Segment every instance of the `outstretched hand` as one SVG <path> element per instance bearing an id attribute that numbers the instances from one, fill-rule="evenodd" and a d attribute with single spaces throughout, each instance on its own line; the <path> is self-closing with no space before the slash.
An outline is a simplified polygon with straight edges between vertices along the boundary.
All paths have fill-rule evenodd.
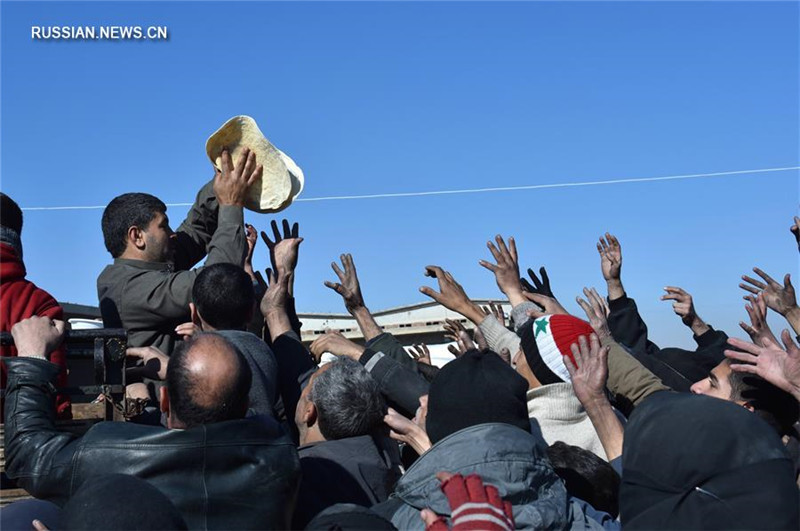
<path id="1" fill-rule="evenodd" d="M 539 294 L 524 292 L 523 295 L 527 300 L 534 303 L 544 310 L 541 311 L 533 309 L 527 311 L 528 316 L 532 318 L 538 318 L 548 314 L 557 315 L 569 315 L 566 309 L 561 305 L 559 301 L 554 298 Z"/>
<path id="2" fill-rule="evenodd" d="M 600 339 L 612 338 L 607 319 L 606 307 L 603 299 L 594 288 L 584 288 L 582 293 L 587 297 L 588 302 L 580 297 L 576 297 L 576 301 L 585 312 L 590 325 Z"/>
<path id="3" fill-rule="evenodd" d="M 668 293 L 660 297 L 662 301 L 670 300 L 675 301 L 672 306 L 675 313 L 680 316 L 683 323 L 690 328 L 698 317 L 693 304 L 693 300 L 691 294 L 679 287 L 668 286 L 663 289 Z"/>
<path id="4" fill-rule="evenodd" d="M 355 265 L 352 257 L 349 253 L 340 255 L 340 257 L 344 271 L 340 269 L 336 262 L 331 263 L 332 269 L 339 279 L 339 283 L 327 281 L 323 282 L 325 286 L 335 291 L 343 298 L 347 311 L 352 314 L 359 308 L 365 307 L 364 300 L 361 291 Z"/>
<path id="5" fill-rule="evenodd" d="M 751 322 L 751 326 L 742 321 L 739 323 L 741 328 L 748 334 L 753 342 L 758 345 L 764 347 L 770 342 L 777 344 L 778 341 L 768 324 L 766 319 L 767 309 L 763 294 L 756 296 L 744 296 L 751 303 L 744 306 Z M 769 342 L 764 341 L 769 338 Z"/>
<path id="6" fill-rule="evenodd" d="M 393 439 L 408 444 L 420 455 L 426 452 L 432 445 L 424 429 L 411 420 L 405 417 L 390 407 L 384 418 L 384 423 L 388 425 L 390 429 L 389 436 Z"/>
<path id="7" fill-rule="evenodd" d="M 420 287 L 420 292 L 434 300 L 446 308 L 456 312 L 466 317 L 476 324 L 481 322 L 484 316 L 479 307 L 471 301 L 460 284 L 458 284 L 450 273 L 435 265 L 430 265 L 425 267 L 425 275 L 434 278 L 438 281 L 439 292 L 427 286 Z"/>
<path id="8" fill-rule="evenodd" d="M 527 273 L 533 282 L 533 286 L 525 278 L 520 278 L 520 281 L 524 290 L 530 293 L 537 293 L 551 298 L 555 298 L 551 288 L 548 275 L 544 266 L 539 269 L 541 280 L 537 277 L 535 272 L 530 268 L 527 269 Z"/>
<path id="9" fill-rule="evenodd" d="M 515 241 L 513 237 L 508 237 L 508 247 L 501 236 L 497 235 L 495 239 L 497 244 L 496 246 L 491 241 L 487 242 L 487 246 L 492 254 L 497 263 L 495 264 L 485 260 L 480 260 L 479 264 L 483 267 L 493 272 L 500 291 L 504 293 L 514 305 L 519 304 L 522 293 L 522 285 L 520 281 L 520 277 L 517 251 Z"/>
<path id="10" fill-rule="evenodd" d="M 740 350 L 725 350 L 725 356 L 740 363 L 732 363 L 730 368 L 734 371 L 755 374 L 779 388 L 793 395 L 796 399 L 800 400 L 800 350 L 792 339 L 788 330 L 783 330 L 781 337 L 786 350 L 782 349 L 778 343 L 769 338 L 763 338 L 764 347 L 735 338 L 728 338 L 728 344 Z"/>
<path id="11" fill-rule="evenodd" d="M 283 219 L 282 224 L 283 233 L 279 230 L 277 222 L 274 220 L 270 221 L 274 239 L 270 239 L 264 231 L 261 232 L 261 236 L 269 250 L 272 269 L 276 271 L 278 277 L 293 273 L 297 265 L 299 251 L 299 247 L 303 240 L 299 235 L 299 224 L 295 223 L 290 226 L 289 220 Z"/>
<path id="12" fill-rule="evenodd" d="M 756 267 L 752 270 L 764 281 L 760 281 L 746 275 L 741 278 L 746 282 L 739 285 L 741 288 L 755 295 L 763 293 L 764 298 L 766 305 L 777 313 L 785 317 L 791 312 L 796 312 L 798 308 L 794 288 L 791 282 L 790 274 L 785 274 L 783 286 L 777 282 L 771 277 L 760 269 Z"/>
<path id="13" fill-rule="evenodd" d="M 451 529 L 455 531 L 477 529 L 488 531 L 511 531 L 515 529 L 512 505 L 510 501 L 504 501 L 496 487 L 489 485 L 485 485 L 481 477 L 475 474 L 468 475 L 465 479 L 461 474 L 454 475 L 448 472 L 439 472 L 435 475 L 441 483 L 441 488 L 447 499 L 451 509 L 452 528 L 448 527 L 446 520 L 428 508 L 421 510 L 420 515 L 426 526 L 426 531 L 447 531 Z"/>
<path id="14" fill-rule="evenodd" d="M 622 259 L 621 246 L 617 238 L 610 233 L 606 233 L 604 237 L 600 237 L 596 247 L 601 258 L 601 270 L 605 281 L 620 280 L 621 275 Z"/>
<path id="15" fill-rule="evenodd" d="M 249 188 L 263 175 L 263 166 L 256 163 L 256 154 L 247 148 L 243 149 L 238 162 L 234 167 L 228 148 L 223 148 L 221 155 L 221 170 L 216 172 L 213 184 L 213 190 L 220 206 L 244 206 Z"/>
<path id="16" fill-rule="evenodd" d="M 586 405 L 597 401 L 606 400 L 605 387 L 608 376 L 608 370 L 607 359 L 609 351 L 609 346 L 601 347 L 598 335 L 592 334 L 588 341 L 585 336 L 580 336 L 577 343 L 572 344 L 570 348 L 573 357 L 563 355 L 563 361 L 570 375 L 573 388 L 577 397 L 582 404 Z"/>
<path id="17" fill-rule="evenodd" d="M 413 345 L 408 351 L 409 354 L 416 362 L 428 365 L 431 365 L 431 356 L 430 351 L 426 344 L 422 343 Z"/>

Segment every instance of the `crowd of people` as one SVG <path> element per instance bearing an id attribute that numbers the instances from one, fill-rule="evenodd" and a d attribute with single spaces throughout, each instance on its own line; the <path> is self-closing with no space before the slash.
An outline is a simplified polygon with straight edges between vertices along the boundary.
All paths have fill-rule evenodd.
<path id="1" fill-rule="evenodd" d="M 364 336 L 360 343 L 328 330 L 307 347 L 301 340 L 294 295 L 298 251 L 303 241 L 297 224 L 271 222 L 271 234 L 261 233 L 272 263 L 263 276 L 251 267 L 258 232 L 243 219 L 244 195 L 262 169 L 247 152 L 235 165 L 225 150 L 220 171 L 201 189 L 186 219 L 173 233 L 162 200 L 144 193 L 123 194 L 110 202 L 101 218 L 104 243 L 113 260 L 96 281 L 104 325 L 128 331 L 128 400 L 136 404 L 125 422 L 100 422 L 81 436 L 57 430 L 55 420 L 70 417 L 70 398 L 58 392 L 66 380 L 63 311 L 49 295 L 25 279 L 21 239 L 22 211 L 6 194 L 2 195 L 0 326 L 13 335 L 14 347 L 2 347 L 6 473 L 35 498 L 0 509 L 3 529 L 481 529 L 800 529 L 800 446 L 797 428 L 800 396 L 800 312 L 789 274 L 780 283 L 758 268 L 742 282 L 750 324 L 740 323 L 752 341 L 733 339 L 700 319 L 689 292 L 668 286 L 663 297 L 694 335 L 695 351 L 656 345 L 622 281 L 622 245 L 613 234 L 602 235 L 596 245 L 607 294 L 589 287 L 577 299 L 584 315 L 570 315 L 554 294 L 545 268 L 521 278 L 516 239 L 497 236 L 487 244 L 493 259 L 482 261 L 513 310 L 506 316 L 500 307 L 483 308 L 474 302 L 451 274 L 435 264 L 425 267 L 432 284 L 419 291 L 472 324 L 447 321 L 454 359 L 440 368 L 432 365 L 425 346 L 409 350 L 377 324 L 366 303 L 352 255 L 343 253 L 325 285 L 339 294 Z M 766 323 L 769 310 L 788 321 L 793 333 L 783 329 L 779 340 Z M 800 249 L 800 217 L 790 228 Z M 321 365 L 323 353 L 334 354 L 335 360 Z"/>

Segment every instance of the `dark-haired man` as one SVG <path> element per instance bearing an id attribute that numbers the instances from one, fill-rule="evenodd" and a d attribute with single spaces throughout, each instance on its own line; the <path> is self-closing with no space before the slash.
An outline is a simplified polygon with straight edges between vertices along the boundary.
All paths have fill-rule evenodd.
<path id="1" fill-rule="evenodd" d="M 243 354 L 251 369 L 253 376 L 249 396 L 251 410 L 257 414 L 274 414 L 277 397 L 277 365 L 275 357 L 271 350 L 263 340 L 254 334 L 245 330 L 255 311 L 255 294 L 251 278 L 242 268 L 231 264 L 223 263 L 206 266 L 197 276 L 192 291 L 193 301 L 190 305 L 191 318 L 194 325 L 204 331 L 216 332 L 230 342 Z"/>
<path id="2" fill-rule="evenodd" d="M 177 337 L 174 331 L 176 326 L 189 320 L 189 305 L 192 287 L 199 270 L 189 270 L 207 255 L 206 264 L 227 263 L 243 266 L 247 249 L 242 210 L 247 190 L 263 173 L 262 165 L 256 165 L 255 154 L 246 150 L 235 167 L 225 149 L 222 154 L 222 170 L 200 190 L 188 216 L 175 233 L 170 227 L 165 204 L 153 195 L 138 193 L 123 194 L 112 200 L 103 213 L 102 226 L 105 245 L 115 262 L 103 270 L 97 280 L 98 297 L 105 326 L 127 328 L 129 347 L 154 346 L 169 355 L 173 349 Z"/>
<path id="3" fill-rule="evenodd" d="M 53 319 L 63 319 L 63 309 L 50 294 L 26 279 L 26 269 L 23 260 L 23 250 L 21 240 L 23 221 L 22 211 L 15 201 L 0 191 L 0 330 L 7 332 L 19 321 L 34 316 L 46 316 Z M 51 360 L 61 368 L 57 380 L 58 387 L 65 387 L 67 383 L 66 360 L 66 352 L 62 347 L 53 352 Z M 60 418 L 71 418 L 70 403 L 68 395 L 57 395 L 57 413 Z M 0 347 L 0 357 L 17 356 L 17 349 L 14 345 Z M 0 388 L 5 388 L 7 376 L 5 366 L 0 363 Z M 3 419 L 3 412 L 0 410 L 0 423 Z"/>
<path id="4" fill-rule="evenodd" d="M 112 422 L 96 424 L 82 438 L 56 430 L 53 424 L 52 381 L 59 369 L 46 358 L 61 342 L 65 323 L 36 317 L 18 323 L 11 331 L 20 356 L 6 359 L 9 376 L 5 408 L 6 472 L 33 496 L 62 504 L 84 483 L 108 473 L 121 473 L 141 477 L 163 492 L 180 511 L 190 529 L 235 529 L 288 528 L 294 505 L 299 476 L 297 450 L 275 420 L 265 416 L 245 418 L 251 375 L 248 364 L 231 344 L 215 333 L 201 334 L 175 348 L 166 372 L 167 386 L 161 390 L 161 408 L 166 414 L 168 427 Z M 136 503 L 123 497 L 118 503 Z"/>

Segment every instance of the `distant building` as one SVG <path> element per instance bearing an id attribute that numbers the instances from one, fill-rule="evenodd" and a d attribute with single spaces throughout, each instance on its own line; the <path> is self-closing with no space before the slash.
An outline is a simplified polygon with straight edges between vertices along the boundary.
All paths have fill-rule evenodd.
<path id="1" fill-rule="evenodd" d="M 452 344 L 444 336 L 443 327 L 445 319 L 458 320 L 468 329 L 473 328 L 471 323 L 461 315 L 447 309 L 432 300 L 421 303 L 403 306 L 373 312 L 376 322 L 387 332 L 391 333 L 405 346 L 423 343 L 429 346 L 435 364 L 440 365 L 453 358 L 447 350 L 447 345 Z M 347 338 L 360 342 L 364 338 L 354 318 L 346 313 L 299 313 L 298 316 L 303 325 L 301 331 L 301 340 L 308 345 L 328 329 L 340 331 Z M 66 319 L 100 319 L 100 312 L 98 307 L 68 303 L 60 303 L 64 309 Z M 482 299 L 473 301 L 482 306 L 488 306 L 491 300 Z M 510 303 L 501 304 L 508 317 L 511 310 Z"/>

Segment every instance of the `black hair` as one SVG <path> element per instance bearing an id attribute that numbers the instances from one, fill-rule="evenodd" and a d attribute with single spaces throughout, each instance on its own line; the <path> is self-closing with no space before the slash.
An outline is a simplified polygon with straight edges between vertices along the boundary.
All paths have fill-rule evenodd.
<path id="1" fill-rule="evenodd" d="M 226 262 L 205 267 L 198 275 L 193 285 L 192 294 L 193 301 L 199 313 L 203 320 L 217 330 L 233 330 L 245 328 L 255 306 L 255 295 L 251 277 L 240 267 Z"/>
<path id="2" fill-rule="evenodd" d="M 731 371 L 729 378 L 731 389 L 730 401 L 743 401 L 753 408 L 755 413 L 769 424 L 782 436 L 793 432 L 793 427 L 800 416 L 800 405 L 792 395 L 780 389 L 758 376 L 750 374 Z"/>
<path id="3" fill-rule="evenodd" d="M 252 379 L 252 373 L 249 365 L 237 348 L 221 336 L 211 333 L 201 333 L 189 341 L 179 343 L 170 357 L 166 378 L 170 405 L 170 412 L 188 428 L 201 425 L 242 418 L 246 415 L 249 402 L 249 395 Z M 203 383 L 194 378 L 188 367 L 189 354 L 201 342 L 207 341 L 212 335 L 235 355 L 236 364 L 229 374 L 218 376 L 226 379 L 217 396 L 211 397 L 210 406 L 203 405 L 198 401 L 198 397 L 207 397 L 203 402 L 207 402 L 208 389 L 203 388 Z"/>
<path id="4" fill-rule="evenodd" d="M 0 192 L 0 225 L 14 231 L 19 235 L 21 234 L 23 223 L 23 215 L 21 209 L 14 200 L 4 193 Z"/>
<path id="5" fill-rule="evenodd" d="M 143 193 L 125 193 L 113 199 L 104 210 L 101 222 L 105 246 L 114 259 L 123 254 L 127 246 L 127 235 L 129 228 L 135 226 L 144 230 L 157 214 L 166 212 L 166 205 L 159 199 L 149 194 Z"/>
<path id="6" fill-rule="evenodd" d="M 611 465 L 593 453 L 579 447 L 569 445 L 561 441 L 549 446 L 547 452 L 553 467 L 558 476 L 564 481 L 568 493 L 588 503 L 596 509 L 607 513 L 616 518 L 619 512 L 619 501 L 620 477 Z"/>

